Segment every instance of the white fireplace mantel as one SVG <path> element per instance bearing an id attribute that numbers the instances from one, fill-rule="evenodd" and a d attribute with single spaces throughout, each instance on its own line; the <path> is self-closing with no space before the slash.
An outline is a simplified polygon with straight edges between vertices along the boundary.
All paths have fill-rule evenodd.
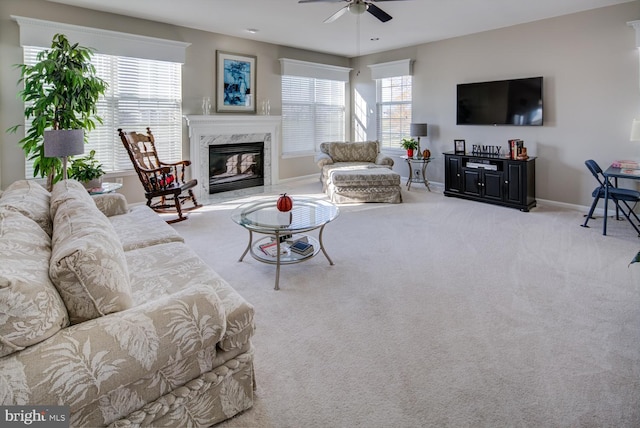
<path id="1" fill-rule="evenodd" d="M 265 185 L 278 184 L 279 168 L 278 160 L 281 143 L 281 116 L 259 115 L 235 115 L 218 114 L 214 115 L 185 115 L 186 122 L 189 129 L 191 169 L 193 177 L 198 178 L 198 185 L 195 191 L 197 197 L 201 198 L 209 196 L 208 157 L 209 144 L 224 144 L 230 138 L 252 137 L 258 134 L 266 135 L 264 151 L 265 155 Z"/>

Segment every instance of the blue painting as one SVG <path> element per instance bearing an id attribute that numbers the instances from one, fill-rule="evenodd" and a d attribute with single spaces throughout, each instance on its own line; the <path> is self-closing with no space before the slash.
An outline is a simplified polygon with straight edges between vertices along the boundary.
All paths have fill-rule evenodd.
<path id="1" fill-rule="evenodd" d="M 225 59 L 224 62 L 224 105 L 231 106 L 246 106 L 250 104 L 251 96 L 251 70 L 250 63 L 245 61 L 240 61 Z"/>
<path id="2" fill-rule="evenodd" d="M 255 101 L 256 57 L 248 55 L 239 55 L 217 51 L 217 58 L 217 111 L 222 112 L 246 112 L 255 113 Z"/>

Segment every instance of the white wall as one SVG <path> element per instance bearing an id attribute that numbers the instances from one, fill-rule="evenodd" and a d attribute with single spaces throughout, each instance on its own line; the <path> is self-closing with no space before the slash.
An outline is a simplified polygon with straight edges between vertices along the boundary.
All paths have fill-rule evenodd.
<path id="1" fill-rule="evenodd" d="M 640 117 L 639 56 L 635 44 L 635 31 L 625 23 L 640 18 L 640 1 L 620 5 L 403 49 L 365 57 L 353 62 L 360 73 L 352 83 L 354 90 L 360 91 L 371 105 L 375 105 L 375 85 L 366 65 L 408 58 L 414 58 L 413 122 L 426 122 L 430 125 L 429 148 L 438 154 L 453 150 L 453 139 L 465 139 L 468 144 L 506 145 L 507 139 L 522 138 L 530 154 L 536 156 L 536 189 L 538 198 L 588 206 L 591 202 L 590 193 L 597 184 L 584 165 L 586 159 L 593 158 L 604 168 L 616 159 L 640 158 L 640 144 L 629 141 L 632 118 Z M 456 126 L 455 121 L 456 84 L 460 83 L 535 76 L 544 76 L 544 127 L 484 126 Z M 427 176 L 431 181 L 444 182 L 444 161 L 438 160 L 428 165 Z M 399 161 L 399 170 L 405 174 L 403 164 Z M 421 146 L 428 145 L 423 137 Z M 375 115 L 369 119 L 375 124 Z M 376 138 L 373 132 L 368 138 Z"/>

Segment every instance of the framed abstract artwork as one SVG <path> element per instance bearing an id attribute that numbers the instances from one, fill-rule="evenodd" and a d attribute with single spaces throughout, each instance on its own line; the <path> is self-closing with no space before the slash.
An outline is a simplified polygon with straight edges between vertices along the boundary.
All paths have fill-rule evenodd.
<path id="1" fill-rule="evenodd" d="M 217 51 L 216 64 L 217 75 L 216 82 L 216 112 L 222 112 L 249 113 L 256 113 L 256 56 L 239 54 Z"/>

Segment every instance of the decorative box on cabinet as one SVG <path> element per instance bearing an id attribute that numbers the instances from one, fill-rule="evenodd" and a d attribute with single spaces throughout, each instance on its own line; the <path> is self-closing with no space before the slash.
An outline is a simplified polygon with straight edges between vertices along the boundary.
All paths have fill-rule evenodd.
<path id="1" fill-rule="evenodd" d="M 532 157 L 526 160 L 514 160 L 504 156 L 459 154 L 452 152 L 445 152 L 445 196 L 451 196 L 490 203 L 519 209 L 525 212 L 536 206 L 535 193 L 535 158 Z"/>

